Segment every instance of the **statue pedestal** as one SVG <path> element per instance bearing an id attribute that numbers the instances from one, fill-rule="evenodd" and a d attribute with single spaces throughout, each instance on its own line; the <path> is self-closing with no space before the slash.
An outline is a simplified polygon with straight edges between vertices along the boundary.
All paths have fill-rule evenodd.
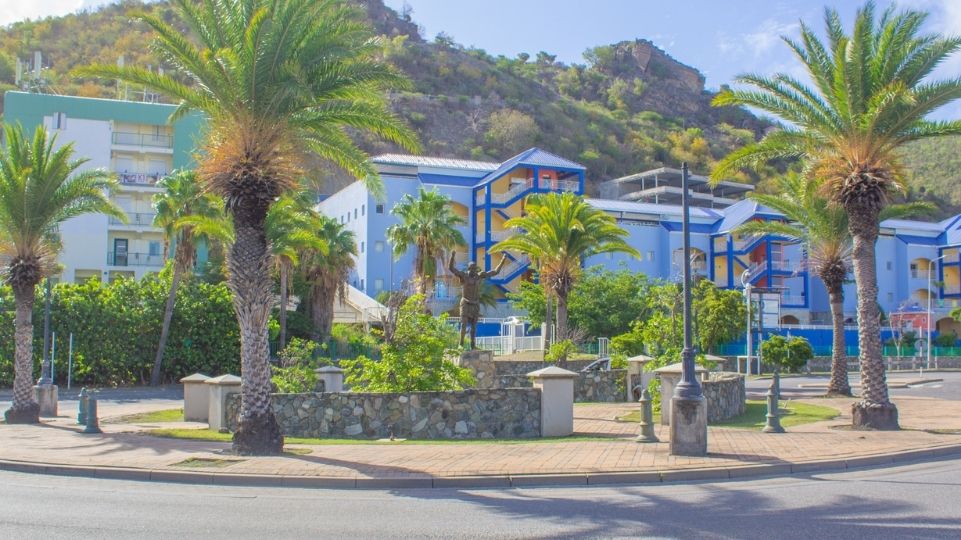
<path id="1" fill-rule="evenodd" d="M 490 389 L 497 388 L 496 373 L 494 366 L 493 355 L 492 351 L 480 350 L 465 351 L 456 362 L 458 366 L 470 369 L 474 375 L 476 380 L 474 388 L 481 389 Z"/>

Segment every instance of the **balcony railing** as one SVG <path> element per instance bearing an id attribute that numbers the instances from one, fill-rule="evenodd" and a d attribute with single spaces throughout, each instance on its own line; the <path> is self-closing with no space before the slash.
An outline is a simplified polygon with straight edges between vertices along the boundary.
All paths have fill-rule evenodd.
<path id="1" fill-rule="evenodd" d="M 109 221 L 111 225 L 149 226 L 153 226 L 153 221 L 156 214 L 154 213 L 127 213 L 127 223 L 124 223 L 120 220 L 114 217 L 110 217 Z"/>
<path id="2" fill-rule="evenodd" d="M 119 183 L 127 185 L 136 185 L 153 186 L 167 174 L 165 173 L 142 173 L 118 172 L 117 174 Z"/>
<path id="3" fill-rule="evenodd" d="M 791 272 L 797 272 L 803 268 L 803 263 L 800 263 L 785 259 L 786 260 L 775 260 L 771 261 L 771 265 L 772 269 L 776 271 Z"/>
<path id="4" fill-rule="evenodd" d="M 532 189 L 534 184 L 533 179 L 527 179 L 526 181 L 512 185 L 506 192 L 500 193 L 491 193 L 491 202 L 497 204 L 502 204 L 514 198 L 522 192 Z M 539 189 L 562 192 L 576 192 L 580 187 L 579 181 L 564 180 L 554 181 L 546 179 L 541 181 L 538 185 Z M 484 204 L 485 200 L 485 193 L 483 191 L 476 193 L 475 202 L 479 205 Z"/>
<path id="5" fill-rule="evenodd" d="M 497 277 L 499 278 L 509 276 L 515 272 L 529 265 L 530 261 L 528 257 L 524 256 L 519 259 L 515 261 L 510 261 L 506 263 L 504 267 L 500 273 Z"/>
<path id="6" fill-rule="evenodd" d="M 784 306 L 803 306 L 806 298 L 802 295 L 788 295 L 786 294 L 781 296 L 781 304 Z"/>
<path id="7" fill-rule="evenodd" d="M 112 144 L 119 145 L 164 148 L 172 148 L 172 137 L 169 135 L 162 135 L 146 134 L 127 132 L 114 132 L 112 135 Z"/>
<path id="8" fill-rule="evenodd" d="M 158 254 L 139 253 L 135 252 L 121 253 L 108 252 L 107 259 L 107 264 L 111 266 L 150 266 L 159 267 L 164 264 L 164 259 L 162 255 Z"/>

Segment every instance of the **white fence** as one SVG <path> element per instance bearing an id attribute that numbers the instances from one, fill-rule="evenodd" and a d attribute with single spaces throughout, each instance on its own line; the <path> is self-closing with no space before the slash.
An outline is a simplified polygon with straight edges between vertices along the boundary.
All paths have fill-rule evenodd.
<path id="1" fill-rule="evenodd" d="M 510 354 L 517 352 L 528 351 L 539 351 L 544 350 L 544 345 L 542 336 L 508 336 L 498 336 L 476 337 L 476 344 L 478 349 L 489 350 L 499 355 Z"/>

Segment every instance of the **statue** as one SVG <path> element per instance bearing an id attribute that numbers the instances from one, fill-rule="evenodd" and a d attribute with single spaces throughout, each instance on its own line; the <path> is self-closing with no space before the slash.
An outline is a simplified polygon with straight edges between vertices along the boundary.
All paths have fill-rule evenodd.
<path id="1" fill-rule="evenodd" d="M 472 260 L 468 265 L 466 272 L 458 270 L 455 266 L 455 254 L 452 252 L 448 266 L 449 271 L 459 279 L 462 289 L 462 296 L 459 306 L 461 323 L 460 334 L 460 346 L 464 345 L 465 333 L 469 326 L 470 332 L 470 349 L 474 349 L 476 345 L 476 328 L 480 314 L 480 290 L 484 280 L 499 273 L 506 261 L 506 255 L 502 257 L 495 270 L 483 272 Z"/>

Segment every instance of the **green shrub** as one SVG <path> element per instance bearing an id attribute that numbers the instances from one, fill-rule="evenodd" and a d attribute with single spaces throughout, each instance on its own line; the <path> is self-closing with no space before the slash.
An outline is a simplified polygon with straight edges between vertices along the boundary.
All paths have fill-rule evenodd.
<path id="1" fill-rule="evenodd" d="M 934 346 L 943 347 L 952 347 L 956 346 L 958 339 L 957 334 L 953 332 L 945 332 L 938 335 L 933 341 Z"/>
<path id="2" fill-rule="evenodd" d="M 763 361 L 780 369 L 784 369 L 792 373 L 800 371 L 814 355 L 812 347 L 806 339 L 799 337 L 788 339 L 782 336 L 774 335 L 762 342 L 760 350 Z"/>
<path id="3" fill-rule="evenodd" d="M 313 368 L 308 365 L 292 365 L 294 366 L 284 368 L 280 367 L 274 367 L 271 380 L 275 388 L 277 393 L 305 393 L 314 391 L 317 383 L 317 376 Z"/>
<path id="4" fill-rule="evenodd" d="M 315 353 L 317 346 L 315 342 L 294 337 L 289 342 L 286 346 L 278 355 L 280 366 L 285 368 L 301 366 L 316 368 Z"/>
<path id="5" fill-rule="evenodd" d="M 570 340 L 563 340 L 552 344 L 551 344 L 548 351 L 544 356 L 545 361 L 553 363 L 566 361 L 568 357 L 577 352 L 577 346 Z"/>

